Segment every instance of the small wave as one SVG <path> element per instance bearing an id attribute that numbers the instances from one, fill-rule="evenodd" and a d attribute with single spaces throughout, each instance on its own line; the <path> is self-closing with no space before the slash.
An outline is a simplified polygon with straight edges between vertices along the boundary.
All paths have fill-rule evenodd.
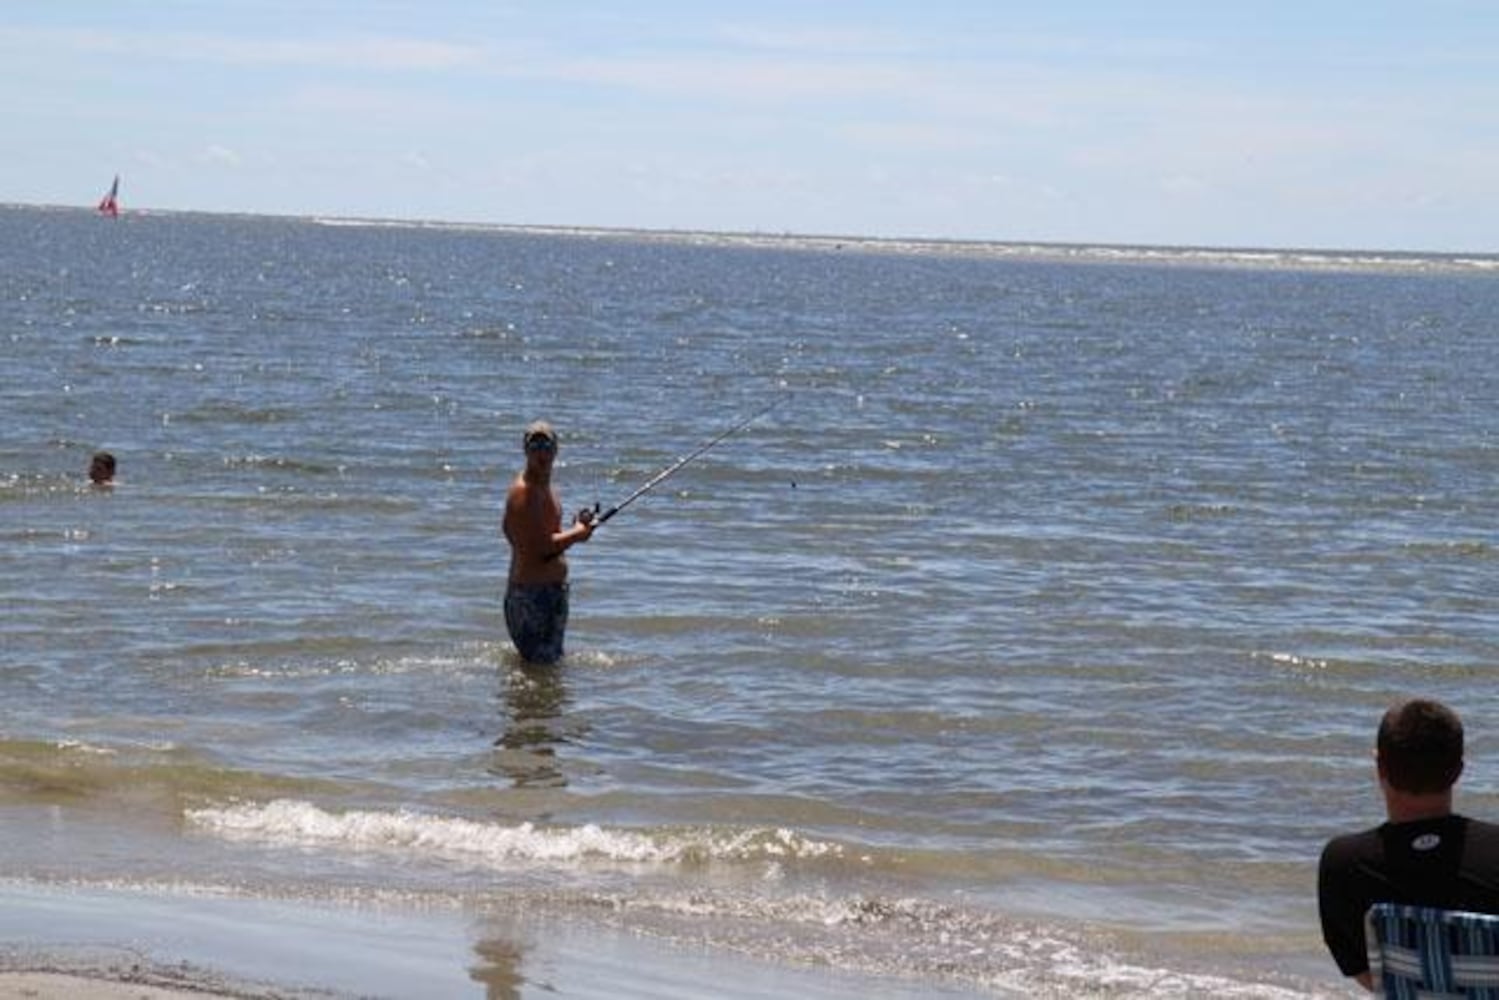
<path id="1" fill-rule="evenodd" d="M 281 844 L 412 853 L 416 855 L 500 867 L 519 862 L 567 864 L 593 860 L 638 864 L 699 864 L 714 861 L 780 861 L 841 855 L 841 846 L 811 839 L 785 828 L 725 832 L 701 830 L 654 832 L 608 829 L 592 824 L 576 827 L 540 827 L 528 822 L 512 826 L 411 812 L 352 811 L 332 814 L 308 802 L 282 799 L 261 804 L 245 804 L 189 810 L 187 821 L 206 831 L 223 837 Z"/>
<path id="2" fill-rule="evenodd" d="M 60 740 L 0 740 L 0 804 L 127 804 L 134 810 L 160 809 L 176 815 L 185 797 L 200 801 L 220 801 L 231 795 L 263 795 L 309 794 L 328 790 L 325 783 L 219 766 L 169 742 L 104 745 L 69 739 Z"/>
<path id="3" fill-rule="evenodd" d="M 1472 559 L 1488 559 L 1494 556 L 1496 548 L 1483 540 L 1459 540 L 1457 541 L 1418 541 L 1405 543 L 1402 547 L 1403 551 L 1412 556 L 1423 559 L 1447 559 L 1451 558 Z"/>
<path id="4" fill-rule="evenodd" d="M 1241 509 L 1231 504 L 1199 504 L 1177 503 L 1168 507 L 1168 518 L 1174 522 L 1185 522 L 1222 519 L 1234 517 L 1242 513 Z"/>
<path id="5" fill-rule="evenodd" d="M 332 475 L 340 473 L 343 468 L 331 464 L 307 461 L 279 456 L 254 453 L 252 454 L 227 456 L 222 460 L 225 467 L 237 469 L 264 469 L 301 474 Z"/>
<path id="6" fill-rule="evenodd" d="M 245 406 L 232 403 L 212 403 L 198 406 L 174 415 L 178 421 L 194 423 L 263 425 L 283 422 L 293 419 L 296 415 L 295 411 L 282 407 L 265 407 Z"/>
<path id="7" fill-rule="evenodd" d="M 1324 658 L 1306 657 L 1295 654 L 1282 652 L 1255 652 L 1250 655 L 1252 659 L 1267 659 L 1276 666 L 1301 671 L 1327 671 L 1332 665 L 1332 661 Z"/>
<path id="8" fill-rule="evenodd" d="M 601 893 L 586 901 L 657 937 L 708 944 L 743 954 L 918 981 L 949 981 L 972 984 L 1007 996 L 1050 996 L 1115 998 L 1204 997 L 1279 1000 L 1342 995 L 1290 974 L 1266 974 L 1262 968 L 1232 968 L 1233 962 L 1198 938 L 1184 946 L 1190 951 L 1205 946 L 1198 959 L 1220 970 L 1186 969 L 1155 954 L 1140 952 L 1128 938 L 1104 926 L 1056 923 L 1004 914 L 981 907 L 918 898 L 871 895 L 777 895 L 716 892 L 660 893 L 633 890 L 628 893 Z"/>
<path id="9" fill-rule="evenodd" d="M 89 484 L 73 477 L 13 473 L 0 479 L 0 502 L 12 502 L 31 501 L 38 497 L 71 495 L 80 496 L 95 495 L 97 491 L 90 489 Z M 25 541 L 63 537 L 74 540 L 70 529 L 27 525 L 0 532 L 0 537 L 8 540 Z"/>

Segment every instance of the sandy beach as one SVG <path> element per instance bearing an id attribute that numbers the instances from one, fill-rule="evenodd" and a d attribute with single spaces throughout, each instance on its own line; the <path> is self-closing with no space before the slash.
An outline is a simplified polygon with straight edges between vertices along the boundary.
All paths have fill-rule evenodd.
<path id="1" fill-rule="evenodd" d="M 197 988 L 185 989 L 172 988 L 131 981 L 116 981 L 61 973 L 29 972 L 0 974 L 0 1000 L 24 1000 L 28 998 L 66 997 L 75 1000 L 177 1000 L 181 998 L 232 997 L 244 995 L 201 990 Z"/>

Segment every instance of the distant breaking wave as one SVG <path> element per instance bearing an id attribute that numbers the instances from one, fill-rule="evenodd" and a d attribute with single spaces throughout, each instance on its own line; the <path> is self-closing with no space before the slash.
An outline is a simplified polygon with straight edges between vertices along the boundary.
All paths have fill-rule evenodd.
<path id="1" fill-rule="evenodd" d="M 1499 273 L 1499 255 L 1338 249 L 1165 246 L 988 241 L 955 239 L 812 235 L 787 233 L 633 229 L 598 227 L 315 217 L 308 221 L 321 226 L 506 233 L 521 235 L 576 237 L 585 239 L 672 243 L 696 246 L 735 246 L 798 250 L 1088 262 L 1308 270 Z"/>

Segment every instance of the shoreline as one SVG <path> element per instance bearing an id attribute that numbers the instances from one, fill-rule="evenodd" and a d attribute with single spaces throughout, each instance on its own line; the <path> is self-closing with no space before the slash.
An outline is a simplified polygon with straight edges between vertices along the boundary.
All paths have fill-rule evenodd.
<path id="1" fill-rule="evenodd" d="M 356 997 L 412 998 L 479 997 L 494 1000 L 547 996 L 594 998 L 689 998 L 708 995 L 745 1000 L 796 996 L 819 1000 L 847 997 L 1003 997 L 1009 994 L 928 980 L 889 978 L 764 960 L 718 949 L 696 948 L 619 928 L 517 912 L 500 914 L 379 904 L 274 899 L 145 887 L 100 887 L 0 881 L 0 1000 L 59 997 L 84 1000 L 337 1000 Z"/>

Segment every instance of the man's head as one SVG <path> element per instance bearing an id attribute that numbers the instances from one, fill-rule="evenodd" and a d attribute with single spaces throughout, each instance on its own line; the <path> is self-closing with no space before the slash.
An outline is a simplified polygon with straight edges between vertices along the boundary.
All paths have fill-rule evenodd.
<path id="1" fill-rule="evenodd" d="M 535 452 L 555 453 L 557 446 L 557 435 L 549 423 L 543 420 L 538 420 L 527 426 L 523 438 L 524 449 L 529 454 Z"/>
<path id="2" fill-rule="evenodd" d="M 545 484 L 549 482 L 558 447 L 556 433 L 546 421 L 538 420 L 527 426 L 523 438 L 526 461 L 526 477 L 532 481 Z"/>
<path id="3" fill-rule="evenodd" d="M 111 453 L 101 451 L 93 455 L 90 463 L 89 474 L 91 480 L 94 484 L 101 485 L 109 484 L 113 480 L 116 470 L 116 459 Z"/>
<path id="4" fill-rule="evenodd" d="M 1394 791 L 1410 796 L 1440 795 L 1449 792 L 1463 771 L 1464 737 L 1462 724 L 1455 712 L 1439 702 L 1427 699 L 1411 699 L 1396 704 L 1385 713 L 1378 730 L 1376 749 L 1378 768 L 1382 781 Z"/>

